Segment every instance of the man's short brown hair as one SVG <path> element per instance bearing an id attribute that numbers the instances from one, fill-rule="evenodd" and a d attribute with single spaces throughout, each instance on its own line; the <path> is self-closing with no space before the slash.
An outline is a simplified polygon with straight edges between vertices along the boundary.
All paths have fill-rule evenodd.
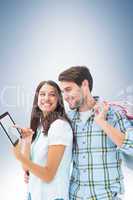
<path id="1" fill-rule="evenodd" d="M 81 86 L 83 81 L 86 80 L 88 80 L 90 92 L 92 91 L 93 85 L 93 79 L 89 69 L 85 66 L 73 66 L 71 67 L 59 74 L 58 80 L 61 81 L 65 81 L 74 82 L 79 86 Z"/>

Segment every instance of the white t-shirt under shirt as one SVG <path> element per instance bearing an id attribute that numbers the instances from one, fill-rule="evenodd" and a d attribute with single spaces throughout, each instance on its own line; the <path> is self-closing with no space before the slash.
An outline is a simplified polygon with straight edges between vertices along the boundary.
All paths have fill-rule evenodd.
<path id="1" fill-rule="evenodd" d="M 88 111 L 80 112 L 79 111 L 80 117 L 80 118 L 84 124 L 85 124 L 88 119 L 90 116 L 92 112 L 91 110 L 86 110 Z"/>
<path id="2" fill-rule="evenodd" d="M 68 122 L 65 121 L 60 119 L 58 119 L 52 123 L 49 129 L 47 137 L 44 133 L 43 133 L 41 129 L 38 130 L 36 139 L 34 141 L 31 146 L 31 158 L 33 162 L 41 166 L 45 166 L 47 162 L 48 146 L 51 145 L 57 145 L 61 144 L 65 146 L 65 150 L 60 164 L 58 168 L 55 176 L 52 181 L 48 183 L 42 180 L 36 176 L 34 174 L 30 173 L 29 184 L 29 191 L 31 194 L 31 199 L 34 200 L 53 200 L 57 198 L 61 198 L 65 200 L 69 200 L 68 193 L 69 187 L 70 173 L 70 169 L 72 154 L 72 142 L 73 138 L 72 134 L 72 130 Z"/>

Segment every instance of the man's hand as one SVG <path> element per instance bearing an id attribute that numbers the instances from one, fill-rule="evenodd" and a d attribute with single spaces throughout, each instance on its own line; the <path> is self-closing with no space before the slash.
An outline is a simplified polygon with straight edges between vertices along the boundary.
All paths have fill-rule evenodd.
<path id="1" fill-rule="evenodd" d="M 94 120 L 98 123 L 98 122 L 102 120 L 102 121 L 106 121 L 106 116 L 109 109 L 109 104 L 108 103 L 104 101 L 105 102 L 99 103 L 97 103 L 94 108 L 95 116 Z"/>
<path id="2" fill-rule="evenodd" d="M 95 108 L 94 106 L 95 113 L 95 115 L 94 119 L 96 122 L 101 128 L 110 139 L 119 147 L 121 147 L 122 146 L 125 139 L 125 134 L 118 129 L 109 124 L 106 119 L 107 113 L 109 109 L 109 104 L 107 102 L 103 102 L 99 104 L 96 104 Z"/>

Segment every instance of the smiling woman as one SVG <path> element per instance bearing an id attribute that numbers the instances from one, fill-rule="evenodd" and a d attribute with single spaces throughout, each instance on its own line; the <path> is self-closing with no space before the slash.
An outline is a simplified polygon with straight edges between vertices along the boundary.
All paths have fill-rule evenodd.
<path id="1" fill-rule="evenodd" d="M 41 88 L 39 92 L 38 99 L 38 105 L 43 112 L 44 115 L 47 115 L 48 112 L 53 111 L 55 110 L 57 102 L 57 95 L 55 89 L 50 85 L 46 83 L 47 84 L 44 84 Z"/>
<path id="2" fill-rule="evenodd" d="M 22 163 L 24 170 L 30 174 L 29 179 L 29 191 L 28 200 L 56 200 L 54 199 L 68 200 L 68 193 L 69 181 L 70 169 L 72 150 L 72 132 L 71 125 L 67 117 L 65 112 L 62 98 L 60 89 L 56 83 L 52 81 L 43 81 L 37 87 L 34 99 L 32 112 L 31 117 L 31 128 L 21 128 L 22 138 L 23 136 L 23 142 L 14 148 L 14 153 L 16 158 Z M 23 153 L 21 152 L 20 147 L 23 143 Z"/>

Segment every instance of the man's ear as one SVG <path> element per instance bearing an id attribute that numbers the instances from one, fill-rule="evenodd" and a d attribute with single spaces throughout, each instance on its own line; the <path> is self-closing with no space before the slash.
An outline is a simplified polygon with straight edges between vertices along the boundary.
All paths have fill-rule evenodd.
<path id="1" fill-rule="evenodd" d="M 82 81 L 82 87 L 88 87 L 89 89 L 89 85 L 88 80 L 87 81 L 86 79 Z"/>
<path id="2" fill-rule="evenodd" d="M 85 79 L 82 83 L 81 87 L 85 95 L 86 94 L 87 94 L 89 90 L 89 85 L 88 80 Z"/>

